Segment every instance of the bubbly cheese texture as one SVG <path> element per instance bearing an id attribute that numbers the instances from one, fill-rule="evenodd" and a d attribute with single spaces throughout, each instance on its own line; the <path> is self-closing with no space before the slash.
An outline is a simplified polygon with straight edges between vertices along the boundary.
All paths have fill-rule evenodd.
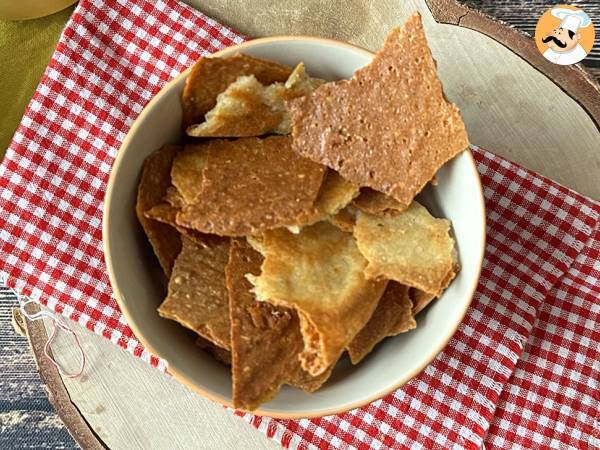
<path id="1" fill-rule="evenodd" d="M 359 250 L 369 262 L 364 272 L 368 278 L 384 277 L 438 296 L 453 278 L 455 262 L 453 258 L 454 241 L 450 234 L 450 221 L 434 218 L 425 207 L 415 201 L 403 212 L 393 216 L 377 216 L 358 211 L 353 231 Z"/>
<path id="2" fill-rule="evenodd" d="M 261 84 L 254 75 L 241 76 L 228 86 L 217 98 L 216 105 L 207 113 L 203 122 L 191 125 L 187 129 L 187 134 L 196 137 L 238 137 L 261 136 L 269 133 L 282 134 L 289 134 L 291 130 L 291 121 L 284 102 L 310 93 L 324 81 L 312 78 L 305 72 L 304 65 L 300 62 L 285 83 L 275 83 L 268 85 Z"/>
<path id="3" fill-rule="evenodd" d="M 265 232 L 256 247 L 263 253 L 264 259 L 259 276 L 247 275 L 248 280 L 254 285 L 254 291 L 258 299 L 297 310 L 304 341 L 304 349 L 300 356 L 303 368 L 312 375 L 319 375 L 337 360 L 346 347 L 369 320 L 386 285 L 387 281 L 366 279 L 364 272 L 367 262 L 359 251 L 351 234 L 343 232 L 328 222 L 320 222 L 303 228 L 299 234 L 293 234 L 283 228 Z"/>

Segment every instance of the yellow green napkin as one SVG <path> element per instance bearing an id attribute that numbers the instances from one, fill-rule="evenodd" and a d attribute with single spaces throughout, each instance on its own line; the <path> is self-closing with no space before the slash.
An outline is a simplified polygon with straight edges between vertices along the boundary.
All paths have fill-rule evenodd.
<path id="1" fill-rule="evenodd" d="M 0 21 L 0 105 L 2 105 L 0 116 L 0 161 L 3 156 L 8 145 L 31 97 L 34 92 L 54 50 L 61 32 L 74 9 L 74 6 L 49 16 L 37 19 L 24 21 Z"/>

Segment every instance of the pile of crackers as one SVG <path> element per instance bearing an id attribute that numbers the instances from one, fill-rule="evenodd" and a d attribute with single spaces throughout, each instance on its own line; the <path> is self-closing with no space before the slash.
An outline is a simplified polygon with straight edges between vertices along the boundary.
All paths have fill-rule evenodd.
<path id="1" fill-rule="evenodd" d="M 196 333 L 198 346 L 232 369 L 233 406 L 251 411 L 275 396 L 283 384 L 314 392 L 326 382 L 339 358 L 346 352 L 356 365 L 383 339 L 416 328 L 415 315 L 445 290 L 460 269 L 449 220 L 434 217 L 413 198 L 434 178 L 439 168 L 469 145 L 458 109 L 445 98 L 418 14 L 414 15 L 401 27 L 393 29 L 371 63 L 357 71 L 350 80 L 327 82 L 309 76 L 301 62 L 294 68 L 241 54 L 226 58 L 202 58 L 193 66 L 182 95 L 183 122 L 187 144 L 166 146 L 148 157 L 143 166 L 137 200 L 137 215 L 168 280 L 168 294 L 158 310 L 161 316 L 178 322 Z"/>

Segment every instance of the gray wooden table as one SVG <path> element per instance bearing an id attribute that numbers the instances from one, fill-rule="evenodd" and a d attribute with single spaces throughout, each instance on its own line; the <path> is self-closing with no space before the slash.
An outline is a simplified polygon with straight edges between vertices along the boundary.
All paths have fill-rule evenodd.
<path id="1" fill-rule="evenodd" d="M 23 448 L 77 448 L 76 444 L 53 410 L 48 400 L 46 391 L 39 377 L 34 360 L 30 354 L 26 339 L 14 332 L 11 323 L 11 309 L 17 305 L 16 298 L 7 290 L 0 287 L 0 449 Z M 467 0 L 465 4 L 508 23 L 532 35 L 537 19 L 543 11 L 553 4 L 564 2 L 543 0 L 528 1 L 516 0 Z M 600 77 L 600 47 L 598 38 L 594 49 L 584 63 L 598 80 Z M 589 13 L 596 24 L 600 24 L 600 1 L 578 1 L 570 2 L 581 7 Z"/>

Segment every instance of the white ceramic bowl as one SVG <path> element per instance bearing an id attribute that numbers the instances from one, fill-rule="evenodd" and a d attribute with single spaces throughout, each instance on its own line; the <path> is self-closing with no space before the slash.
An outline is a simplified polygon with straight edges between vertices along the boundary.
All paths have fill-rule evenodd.
<path id="1" fill-rule="evenodd" d="M 169 370 L 175 378 L 202 395 L 227 405 L 231 405 L 231 382 L 229 370 L 196 348 L 191 333 L 172 321 L 159 317 L 156 310 L 165 297 L 165 288 L 157 275 L 157 264 L 134 213 L 137 185 L 142 164 L 146 157 L 164 144 L 178 142 L 181 138 L 181 116 L 180 97 L 188 70 L 168 84 L 153 98 L 132 126 L 118 154 L 109 180 L 104 209 L 103 238 L 108 271 L 116 299 L 137 337 L 154 354 L 168 361 Z M 384 341 L 358 366 L 351 366 L 345 357 L 341 360 L 328 383 L 316 393 L 309 394 L 285 386 L 276 398 L 262 407 L 257 414 L 286 418 L 311 417 L 343 412 L 373 401 L 396 389 L 417 375 L 444 347 L 460 323 L 470 303 L 478 282 L 485 244 L 485 213 L 481 185 L 472 154 L 464 152 L 445 165 L 438 173 L 438 186 L 428 187 L 420 197 L 433 213 L 451 219 L 457 243 L 462 270 L 442 296 L 418 316 L 418 329 Z M 363 49 L 336 41 L 304 37 L 277 37 L 256 40 L 218 52 L 218 56 L 226 57 L 241 51 L 252 56 L 266 58 L 293 66 L 303 60 L 310 75 L 331 80 L 351 77 L 354 71 L 368 63 L 374 55 Z"/>

